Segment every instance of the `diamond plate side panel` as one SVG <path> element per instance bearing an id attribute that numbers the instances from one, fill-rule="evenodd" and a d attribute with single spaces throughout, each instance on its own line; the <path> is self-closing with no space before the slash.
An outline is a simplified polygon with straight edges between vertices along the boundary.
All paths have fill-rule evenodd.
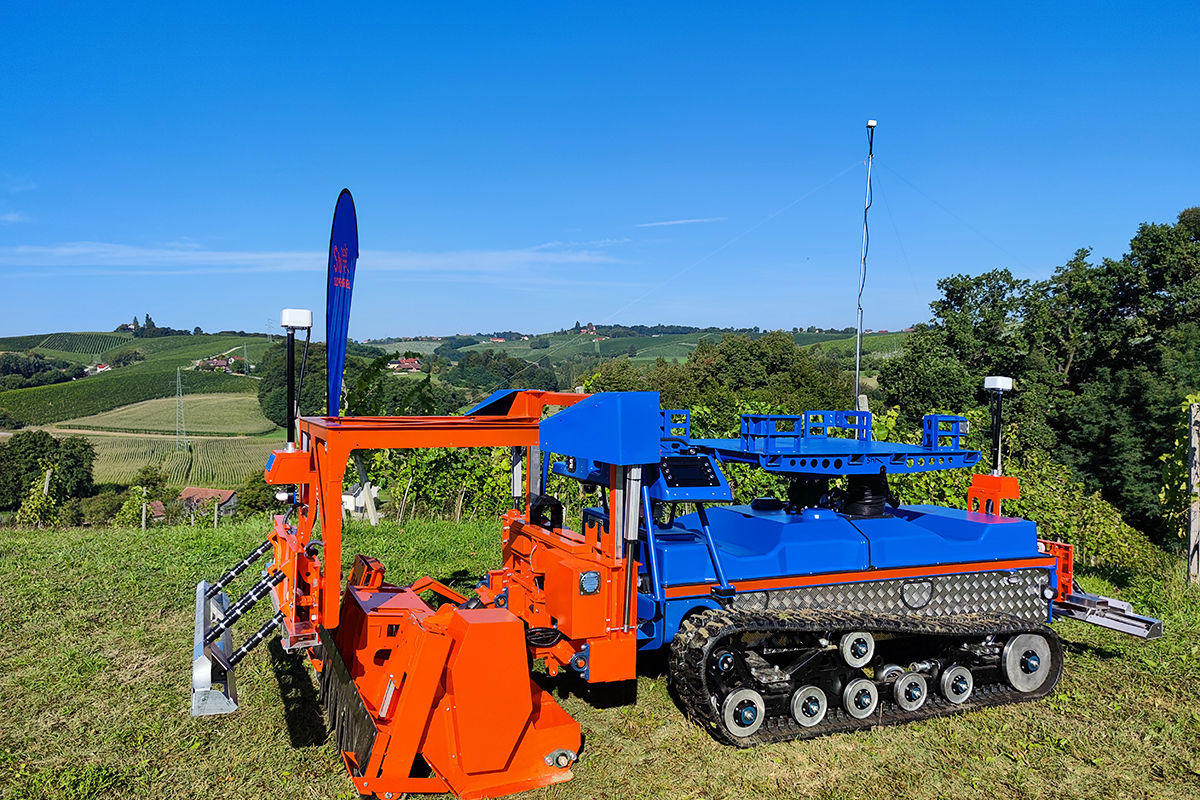
<path id="1" fill-rule="evenodd" d="M 1003 613 L 1034 622 L 1044 622 L 1049 616 L 1049 602 L 1041 595 L 1049 583 L 1048 571 L 1036 568 L 969 573 L 911 579 L 896 579 L 839 584 L 739 594 L 733 599 L 733 608 L 740 610 L 781 610 L 806 608 L 863 610 L 874 612 L 915 614 L 925 616 L 946 616 L 967 613 Z"/>

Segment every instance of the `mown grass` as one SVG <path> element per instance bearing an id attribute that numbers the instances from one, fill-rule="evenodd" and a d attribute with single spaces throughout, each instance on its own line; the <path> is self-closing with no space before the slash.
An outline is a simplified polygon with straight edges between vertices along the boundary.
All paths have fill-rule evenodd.
<path id="1" fill-rule="evenodd" d="M 159 528 L 148 531 L 0 531 L 0 709 L 0 798 L 204 797 L 349 798 L 354 795 L 318 715 L 310 668 L 264 644 L 238 672 L 242 710 L 225 718 L 191 719 L 187 713 L 194 584 L 214 577 L 262 539 L 266 521 L 219 528 Z M 1023 798 L 1197 797 L 1200 784 L 1200 592 L 1184 589 L 1179 563 L 1161 571 L 1136 575 L 1121 594 L 1166 619 L 1168 636 L 1150 644 L 1071 621 L 1057 625 L 1069 651 L 1066 673 L 1057 693 L 1045 701 L 912 725 L 739 751 L 721 746 L 682 717 L 670 698 L 657 661 L 648 659 L 635 705 L 589 704 L 575 690 L 561 692 L 561 704 L 581 722 L 586 739 L 574 781 L 527 795 L 540 798 L 786 798 Z M 389 566 L 389 579 L 405 582 L 426 572 L 467 588 L 484 569 L 499 562 L 498 524 L 412 521 L 402 528 L 350 526 L 345 549 L 347 563 L 356 551 L 374 554 Z M 1114 593 L 1119 588 L 1085 574 L 1087 588 Z M 269 612 L 261 607 L 244 624 L 243 635 Z M 593 699 L 612 701 L 615 695 L 600 691 Z"/>
<path id="2" fill-rule="evenodd" d="M 184 404 L 186 430 L 193 434 L 238 436 L 266 433 L 278 427 L 264 416 L 256 396 L 252 394 L 215 394 L 185 395 Z M 144 401 L 97 414 L 57 423 L 57 427 L 87 430 L 110 430 L 149 433 L 175 433 L 177 412 L 176 399 L 172 397 Z"/>

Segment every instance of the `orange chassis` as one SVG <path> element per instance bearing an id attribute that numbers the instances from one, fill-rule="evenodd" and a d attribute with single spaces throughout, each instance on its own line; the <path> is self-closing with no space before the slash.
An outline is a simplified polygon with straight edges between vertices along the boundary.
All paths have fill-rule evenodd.
<path id="1" fill-rule="evenodd" d="M 635 569 L 608 521 L 590 521 L 582 534 L 514 509 L 503 516 L 503 567 L 489 573 L 474 602 L 426 576 L 406 587 L 386 584 L 382 564 L 357 555 L 344 593 L 342 589 L 342 478 L 352 450 L 439 447 L 523 447 L 526 509 L 534 498 L 539 422 L 547 406 L 570 406 L 588 395 L 531 391 L 518 393 L 503 416 L 302 418 L 299 423 L 301 448 L 274 452 L 264 475 L 269 485 L 296 485 L 296 523 L 276 516 L 272 537 L 275 570 L 285 577 L 273 590 L 273 601 L 283 617 L 285 647 L 307 650 L 320 677 L 323 697 L 339 750 L 358 791 L 388 799 L 405 792 L 453 792 L 463 798 L 492 797 L 570 779 L 581 741 L 580 727 L 530 676 L 529 659 L 543 659 L 551 675 L 568 666 L 591 682 L 634 679 L 636 666 L 636 620 L 625 602 L 626 570 Z M 550 640 L 527 642 L 527 629 L 554 629 Z M 422 595 L 440 598 L 436 610 Z M 608 508 L 620 508 L 614 491 Z"/>

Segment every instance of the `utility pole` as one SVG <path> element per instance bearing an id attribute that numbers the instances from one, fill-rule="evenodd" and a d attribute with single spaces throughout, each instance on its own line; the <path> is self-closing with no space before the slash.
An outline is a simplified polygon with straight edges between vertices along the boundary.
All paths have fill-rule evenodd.
<path id="1" fill-rule="evenodd" d="M 175 451 L 183 451 L 187 448 L 182 386 L 181 375 L 181 368 L 177 367 L 176 397 L 177 403 L 176 428 Z"/>
<path id="2" fill-rule="evenodd" d="M 1189 409 L 1188 422 L 1189 436 L 1188 459 L 1188 488 L 1190 501 L 1188 519 L 1188 583 L 1193 586 L 1200 584 L 1200 404 L 1190 404 Z"/>

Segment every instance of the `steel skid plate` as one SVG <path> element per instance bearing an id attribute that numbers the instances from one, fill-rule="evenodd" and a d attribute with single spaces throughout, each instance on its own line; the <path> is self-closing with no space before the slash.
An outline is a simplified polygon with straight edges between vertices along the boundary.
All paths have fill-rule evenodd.
<path id="1" fill-rule="evenodd" d="M 926 616 L 942 616 L 969 613 L 1003 613 L 1033 622 L 1045 622 L 1049 616 L 1049 601 L 1045 596 L 1051 576 L 1046 569 L 1030 568 L 956 574 L 939 576 L 847 583 L 738 594 L 733 600 L 733 608 L 747 611 L 803 609 L 851 609 L 871 612 L 902 613 Z"/>
<path id="2" fill-rule="evenodd" d="M 329 728 L 333 733 L 338 750 L 346 754 L 347 766 L 353 777 L 362 777 L 373 749 L 377 731 L 373 718 L 366 708 L 330 632 L 322 627 L 320 633 L 323 667 L 320 673 L 320 696 L 326 715 Z"/>

